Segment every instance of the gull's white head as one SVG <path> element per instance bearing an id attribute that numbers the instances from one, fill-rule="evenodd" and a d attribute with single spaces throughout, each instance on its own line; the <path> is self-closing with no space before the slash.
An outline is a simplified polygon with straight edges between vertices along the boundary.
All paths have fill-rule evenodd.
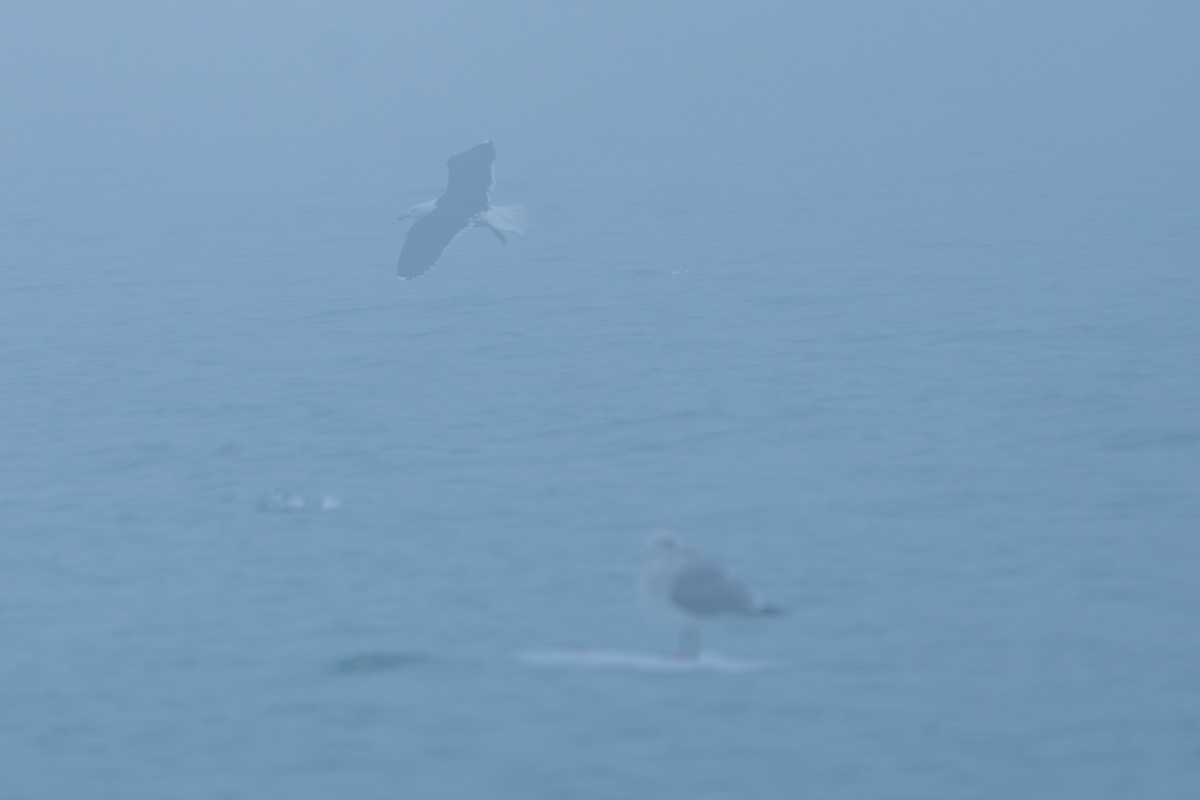
<path id="1" fill-rule="evenodd" d="M 653 533 L 648 542 L 648 550 L 651 558 L 658 560 L 673 560 L 683 558 L 689 558 L 695 555 L 695 551 L 684 545 L 680 539 L 668 530 L 660 529 Z"/>
<path id="2" fill-rule="evenodd" d="M 425 216 L 434 210 L 437 204 L 437 200 L 431 200 L 416 205 L 398 217 L 400 221 L 408 219 L 415 220 Z"/>

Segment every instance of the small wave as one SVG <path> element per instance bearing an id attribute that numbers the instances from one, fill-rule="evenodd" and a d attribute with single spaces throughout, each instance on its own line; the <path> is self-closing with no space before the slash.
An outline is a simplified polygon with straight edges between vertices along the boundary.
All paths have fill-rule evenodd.
<path id="1" fill-rule="evenodd" d="M 261 498 L 258 504 L 258 509 L 265 512 L 282 513 L 309 511 L 332 511 L 341 506 L 341 499 L 333 495 L 325 494 L 312 498 L 286 490 L 277 489 L 271 491 Z"/>
<path id="2" fill-rule="evenodd" d="M 332 665 L 331 671 L 337 674 L 348 675 L 359 675 L 400 670 L 424 664 L 429 661 L 429 657 L 421 653 L 409 652 L 369 652 L 350 655 L 340 659 Z"/>
<path id="3" fill-rule="evenodd" d="M 693 659 L 687 659 L 672 655 L 626 651 L 560 649 L 519 652 L 515 656 L 518 661 L 531 667 L 550 668 L 616 669 L 652 672 L 695 672 L 740 673 L 761 671 L 774 668 L 775 664 L 769 661 L 740 659 L 708 651 Z"/>

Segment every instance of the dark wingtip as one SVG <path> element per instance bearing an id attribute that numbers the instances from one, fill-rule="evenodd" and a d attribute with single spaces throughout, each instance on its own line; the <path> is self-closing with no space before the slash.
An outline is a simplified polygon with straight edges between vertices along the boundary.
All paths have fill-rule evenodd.
<path id="1" fill-rule="evenodd" d="M 757 616 L 770 617 L 784 616 L 788 613 L 784 608 L 772 605 L 768 605 L 759 608 L 755 611 Z"/>

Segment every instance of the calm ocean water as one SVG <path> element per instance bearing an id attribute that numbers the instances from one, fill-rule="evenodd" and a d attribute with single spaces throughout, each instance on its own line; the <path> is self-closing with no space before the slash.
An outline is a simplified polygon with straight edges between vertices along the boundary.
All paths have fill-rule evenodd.
<path id="1" fill-rule="evenodd" d="M 25 175 L 0 208 L 0 442 L 0 794 L 7 798 L 799 798 L 1180 798 L 1200 789 L 1200 637 L 1196 635 L 1200 430 L 1197 195 L 1185 179 L 1106 171 L 1106 182 L 963 159 L 934 174 L 777 182 L 751 156 L 699 181 L 683 168 L 565 180 L 554 158 L 510 157 L 500 141 L 501 201 L 528 204 L 531 235 L 504 248 L 482 231 L 467 232 L 424 279 L 396 282 L 397 211 L 439 192 L 440 168 L 397 175 L 392 161 L 355 172 L 223 173 L 189 181 L 154 162 Z M 711 631 L 709 646 L 762 670 L 669 672 L 522 662 L 521 652 L 570 648 L 650 654 L 671 648 L 674 634 L 641 613 L 633 589 L 644 539 L 658 525 L 723 558 L 791 612 L 785 619 Z M 275 490 L 308 498 L 304 510 L 262 508 Z"/>

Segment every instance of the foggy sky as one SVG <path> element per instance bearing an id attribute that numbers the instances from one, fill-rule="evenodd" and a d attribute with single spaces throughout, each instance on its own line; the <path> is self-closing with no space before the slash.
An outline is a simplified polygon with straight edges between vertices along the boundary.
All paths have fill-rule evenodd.
<path id="1" fill-rule="evenodd" d="M 1022 169 L 1153 164 L 1168 172 L 1194 171 L 1200 10 L 1188 3 L 987 2 L 649 3 L 621 1 L 601 4 L 366 2 L 343 3 L 164 3 L 50 3 L 7 10 L 0 32 L 0 130 L 7 178 L 123 160 L 177 173 L 181 182 L 202 182 L 226 170 L 252 180 L 254 173 L 343 172 L 351 185 L 378 168 L 443 157 L 487 137 L 498 141 L 502 167 L 525 159 L 561 162 L 565 182 L 587 180 L 589 165 L 605 164 L 602 177 L 627 185 L 685 176 L 750 163 L 782 185 L 817 174 L 859 169 L 913 171 L 954 156 L 1012 160 Z"/>

